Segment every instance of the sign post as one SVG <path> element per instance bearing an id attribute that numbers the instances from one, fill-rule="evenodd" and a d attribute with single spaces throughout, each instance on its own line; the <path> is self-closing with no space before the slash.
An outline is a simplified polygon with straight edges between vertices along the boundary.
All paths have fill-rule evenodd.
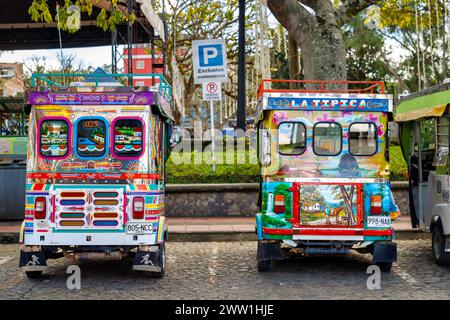
<path id="1" fill-rule="evenodd" d="M 194 81 L 195 84 L 202 84 L 203 94 L 203 99 L 210 102 L 211 137 L 213 172 L 216 171 L 215 139 L 214 126 L 214 101 L 222 99 L 221 83 L 227 81 L 227 66 L 226 45 L 224 39 L 218 39 L 214 40 L 196 40 L 192 41 L 192 49 Z"/>
<path id="2" fill-rule="evenodd" d="M 213 172 L 217 171 L 216 170 L 216 166 L 215 161 L 216 163 L 215 148 L 215 134 L 214 129 L 215 131 L 214 123 L 215 125 L 214 114 L 214 100 L 221 100 L 221 82 L 211 81 L 209 82 L 203 82 L 202 87 L 203 95 L 203 99 L 210 102 L 210 108 L 211 130 L 212 150 L 212 154 Z"/>

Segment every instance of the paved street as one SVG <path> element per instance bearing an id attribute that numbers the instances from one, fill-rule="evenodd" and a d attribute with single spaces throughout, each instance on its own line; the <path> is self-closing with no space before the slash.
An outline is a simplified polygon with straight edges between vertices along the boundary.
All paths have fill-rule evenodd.
<path id="1" fill-rule="evenodd" d="M 82 272 L 81 290 L 68 290 L 66 286 L 68 260 L 62 259 L 49 261 L 50 267 L 42 280 L 30 280 L 18 269 L 18 244 L 0 245 L 0 299 L 7 299 L 337 299 L 450 299 L 450 268 L 437 267 L 432 260 L 429 240 L 400 240 L 399 245 L 399 263 L 395 264 L 391 274 L 382 273 L 381 282 L 382 290 L 368 290 L 366 286 L 367 277 L 366 270 L 370 261 L 370 256 L 360 255 L 356 253 L 346 257 L 331 257 L 299 258 L 282 261 L 269 273 L 258 273 L 255 262 L 256 242 L 215 242 L 167 243 L 168 261 L 166 276 L 162 279 L 155 279 L 130 270 L 129 261 L 115 262 L 84 262 L 79 264 Z"/>

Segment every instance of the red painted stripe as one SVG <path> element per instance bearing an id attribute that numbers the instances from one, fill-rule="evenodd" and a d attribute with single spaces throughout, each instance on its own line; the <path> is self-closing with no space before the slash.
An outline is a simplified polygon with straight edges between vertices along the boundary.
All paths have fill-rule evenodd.
<path id="1" fill-rule="evenodd" d="M 69 179 L 78 180 L 93 179 L 106 180 L 129 179 L 159 179 L 159 174 L 131 173 L 123 173 L 117 174 L 113 173 L 107 174 L 109 173 L 27 173 L 26 177 L 29 179 Z"/>
<path id="2" fill-rule="evenodd" d="M 366 236 L 392 236 L 393 232 L 392 228 L 387 230 L 364 230 L 363 234 Z"/>
<path id="3" fill-rule="evenodd" d="M 293 234 L 293 230 L 291 229 L 283 229 L 265 228 L 264 226 L 263 231 L 263 233 L 271 235 L 291 235 Z"/>
<path id="4" fill-rule="evenodd" d="M 39 184 L 37 183 L 33 185 L 32 190 L 36 191 L 40 191 L 43 190 L 44 186 L 44 184 Z M 27 175 L 28 177 L 28 174 Z"/>
<path id="5" fill-rule="evenodd" d="M 122 214 L 123 212 L 123 224 L 124 226 L 127 222 L 128 221 L 127 206 L 128 199 L 126 195 L 124 195 L 123 209 Z"/>
<path id="6" fill-rule="evenodd" d="M 56 198 L 53 194 L 52 199 L 52 207 L 51 218 L 51 222 L 54 223 L 55 221 L 56 205 Z"/>

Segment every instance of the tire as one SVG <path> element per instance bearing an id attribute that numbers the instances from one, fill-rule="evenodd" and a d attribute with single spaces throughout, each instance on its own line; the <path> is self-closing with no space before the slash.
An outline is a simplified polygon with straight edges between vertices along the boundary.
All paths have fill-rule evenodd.
<path id="1" fill-rule="evenodd" d="M 265 272 L 269 271 L 272 265 L 272 260 L 265 260 L 261 261 L 258 261 L 258 271 L 261 272 Z"/>
<path id="2" fill-rule="evenodd" d="M 446 237 L 443 233 L 441 227 L 438 225 L 433 228 L 432 233 L 432 250 L 434 259 L 436 264 L 442 266 L 446 266 L 450 265 L 450 253 L 446 252 L 445 251 L 445 247 Z"/>
<path id="3" fill-rule="evenodd" d="M 165 273 L 166 258 L 165 251 L 165 243 L 164 243 L 160 246 L 159 255 L 159 261 L 161 261 L 161 271 L 157 272 L 153 272 L 151 273 L 152 277 L 157 278 L 163 278 Z"/>
<path id="4" fill-rule="evenodd" d="M 42 276 L 42 271 L 26 271 L 26 274 L 27 278 L 32 279 L 40 279 Z"/>
<path id="5" fill-rule="evenodd" d="M 390 272 L 392 267 L 392 262 L 379 262 L 375 264 L 380 268 L 380 270 L 383 272 Z"/>

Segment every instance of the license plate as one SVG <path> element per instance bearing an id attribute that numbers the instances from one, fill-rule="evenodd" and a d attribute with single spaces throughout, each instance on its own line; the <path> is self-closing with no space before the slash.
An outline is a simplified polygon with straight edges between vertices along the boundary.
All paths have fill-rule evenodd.
<path id="1" fill-rule="evenodd" d="M 367 218 L 367 227 L 371 228 L 374 227 L 382 227 L 389 228 L 391 225 L 391 218 L 388 216 L 371 216 Z"/>
<path id="2" fill-rule="evenodd" d="M 126 233 L 129 234 L 137 235 L 142 234 L 151 234 L 152 232 L 152 224 L 150 223 L 127 223 L 126 226 Z"/>

